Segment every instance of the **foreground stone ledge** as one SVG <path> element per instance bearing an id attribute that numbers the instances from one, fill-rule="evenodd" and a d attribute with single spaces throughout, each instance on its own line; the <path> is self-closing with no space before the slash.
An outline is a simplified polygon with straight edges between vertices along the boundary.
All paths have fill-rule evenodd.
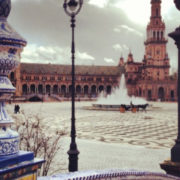
<path id="1" fill-rule="evenodd" d="M 18 154 L 10 156 L 0 157 L 0 180 L 9 180 L 13 179 L 20 180 L 27 180 L 25 179 L 35 180 L 37 177 L 37 170 L 41 168 L 41 164 L 45 161 L 40 159 L 34 158 L 34 156 L 32 152 L 20 151 Z"/>
<path id="2" fill-rule="evenodd" d="M 173 162 L 170 160 L 165 160 L 164 162 L 160 164 L 160 167 L 164 170 L 165 170 L 166 173 L 172 175 L 179 177 L 180 180 L 180 163 Z"/>
<path id="3" fill-rule="evenodd" d="M 39 177 L 38 180 L 180 180 L 180 178 L 169 175 L 167 175 L 162 173 L 144 172 L 137 171 L 133 170 L 129 171 L 115 170 L 94 170 L 90 171 L 82 171 L 71 173 L 64 174 L 60 174 L 49 177 Z"/>

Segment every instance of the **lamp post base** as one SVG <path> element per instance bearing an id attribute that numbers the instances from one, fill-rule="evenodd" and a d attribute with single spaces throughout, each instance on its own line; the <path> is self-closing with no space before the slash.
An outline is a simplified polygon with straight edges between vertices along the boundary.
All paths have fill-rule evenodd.
<path id="1" fill-rule="evenodd" d="M 179 162 L 180 164 L 180 144 L 179 140 L 176 140 L 176 144 L 174 146 L 171 150 L 171 161 L 174 162 Z"/>
<path id="2" fill-rule="evenodd" d="M 173 162 L 170 160 L 165 160 L 164 162 L 160 164 L 161 169 L 163 169 L 167 174 L 175 176 L 180 177 L 180 162 Z"/>
<path id="3" fill-rule="evenodd" d="M 67 153 L 69 154 L 69 172 L 73 172 L 78 171 L 78 157 L 79 151 L 76 149 L 72 150 L 71 148 Z"/>

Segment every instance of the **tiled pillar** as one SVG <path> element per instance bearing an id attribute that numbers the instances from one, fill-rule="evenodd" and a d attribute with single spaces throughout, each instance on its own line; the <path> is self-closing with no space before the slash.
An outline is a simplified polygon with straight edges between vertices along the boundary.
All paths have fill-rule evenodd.
<path id="1" fill-rule="evenodd" d="M 21 53 L 23 49 L 26 44 L 26 42 L 19 34 L 15 32 L 7 22 L 7 18 L 10 12 L 11 8 L 11 0 L 0 0 L 0 7 L 1 11 L 0 16 L 0 179 L 6 180 L 13 179 L 17 179 L 29 177 L 36 179 L 36 174 L 37 170 L 43 162 L 43 160 L 38 160 L 34 159 L 33 153 L 19 151 L 19 136 L 17 132 L 12 130 L 10 127 L 13 122 L 12 118 L 7 114 L 5 106 L 5 102 L 10 100 L 11 96 L 15 93 L 15 89 L 11 82 L 8 78 L 8 74 L 13 70 L 19 65 L 20 57 L 19 59 Z"/>

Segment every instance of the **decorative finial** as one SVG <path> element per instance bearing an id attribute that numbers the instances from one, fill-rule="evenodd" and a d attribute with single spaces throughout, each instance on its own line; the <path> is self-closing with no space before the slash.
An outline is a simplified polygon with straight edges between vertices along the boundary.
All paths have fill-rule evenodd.
<path id="1" fill-rule="evenodd" d="M 151 3 L 161 3 L 161 0 L 151 0 Z"/>
<path id="2" fill-rule="evenodd" d="M 121 53 L 121 55 L 120 59 L 123 59 L 123 53 Z"/>
<path id="3" fill-rule="evenodd" d="M 132 56 L 132 52 L 130 47 L 128 56 Z"/>
<path id="4" fill-rule="evenodd" d="M 0 19 L 6 19 L 8 16 L 10 12 L 11 8 L 11 0 L 0 0 Z"/>

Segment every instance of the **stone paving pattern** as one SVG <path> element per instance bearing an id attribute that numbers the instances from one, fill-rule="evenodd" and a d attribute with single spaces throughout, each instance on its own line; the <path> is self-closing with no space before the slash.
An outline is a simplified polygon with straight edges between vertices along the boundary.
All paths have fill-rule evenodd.
<path id="1" fill-rule="evenodd" d="M 150 106 L 146 112 L 141 111 L 134 113 L 130 112 L 122 113 L 116 111 L 112 112 L 106 111 L 90 111 L 86 113 L 85 112 L 82 114 L 89 114 L 85 117 L 78 117 L 77 122 L 77 137 L 81 138 L 90 139 L 94 139 L 99 141 L 119 143 L 126 143 L 134 145 L 139 145 L 144 146 L 150 148 L 171 148 L 173 145 L 177 135 L 177 104 L 173 103 L 154 103 L 151 108 Z M 79 110 L 80 115 L 82 110 Z"/>
<path id="2" fill-rule="evenodd" d="M 102 169 L 107 169 L 118 168 L 127 170 L 128 169 L 144 170 L 148 171 L 163 172 L 160 168 L 159 164 L 170 157 L 170 150 L 172 147 L 177 136 L 177 103 L 151 103 L 152 106 L 145 112 L 140 112 L 134 113 L 130 112 L 122 113 L 118 111 L 100 111 L 86 110 L 82 107 L 90 106 L 92 102 L 76 102 L 76 117 L 77 139 L 77 144 L 80 151 L 79 158 L 79 170 Z M 64 165 L 65 172 L 67 172 L 68 162 L 67 151 L 69 148 L 70 140 L 69 136 L 71 115 L 71 102 L 62 102 L 58 103 L 30 103 L 20 104 L 21 111 L 25 111 L 25 114 L 33 116 L 40 113 L 43 122 L 48 126 L 48 134 L 51 135 L 50 131 L 55 131 L 61 129 L 65 129 L 68 131 L 67 138 L 64 138 L 63 143 L 63 148 L 62 152 L 58 153 L 56 159 L 58 164 L 60 159 L 65 162 Z M 13 104 L 7 106 L 8 111 L 14 117 L 22 118 L 22 114 L 13 115 Z M 58 167 L 55 165 L 51 167 Z"/>
<path id="3" fill-rule="evenodd" d="M 93 139 L 99 141 L 123 144 L 121 143 L 136 145 L 144 146 L 150 148 L 170 148 L 172 147 L 177 136 L 177 103 L 165 103 L 151 102 L 149 107 L 146 112 L 139 111 L 135 113 L 130 112 L 121 113 L 118 111 L 113 111 L 85 110 L 84 107 L 91 106 L 92 102 L 76 102 L 76 120 L 77 138 L 84 139 Z M 68 131 L 70 129 L 71 109 L 71 102 L 61 102 L 59 103 L 35 103 L 35 106 L 30 103 L 20 104 L 21 110 L 23 110 L 27 113 L 33 114 L 37 114 L 39 113 L 43 116 L 42 119 L 47 120 L 52 129 L 55 128 L 64 128 Z M 13 113 L 13 104 L 9 108 L 9 112 Z"/>

